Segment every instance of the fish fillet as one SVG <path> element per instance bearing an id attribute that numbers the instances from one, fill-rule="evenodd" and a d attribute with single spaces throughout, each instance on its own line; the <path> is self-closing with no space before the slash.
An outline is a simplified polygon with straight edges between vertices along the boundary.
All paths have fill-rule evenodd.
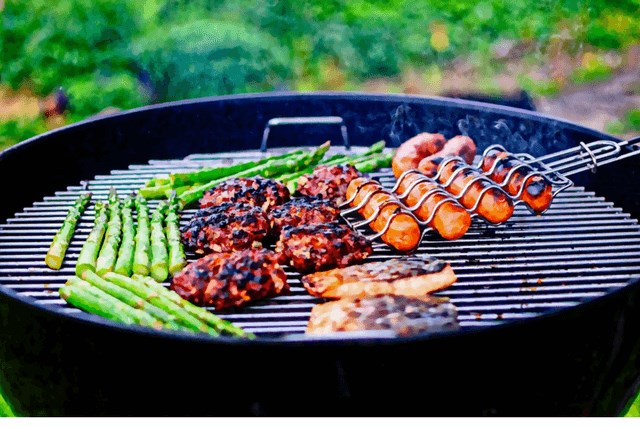
<path id="1" fill-rule="evenodd" d="M 449 264 L 431 257 L 411 256 L 406 256 L 381 262 L 374 262 L 310 274 L 302 278 L 302 282 L 309 293 L 315 296 L 326 298 L 363 297 L 369 295 L 376 295 L 385 294 L 418 297 L 446 288 L 457 280 L 455 273 Z"/>

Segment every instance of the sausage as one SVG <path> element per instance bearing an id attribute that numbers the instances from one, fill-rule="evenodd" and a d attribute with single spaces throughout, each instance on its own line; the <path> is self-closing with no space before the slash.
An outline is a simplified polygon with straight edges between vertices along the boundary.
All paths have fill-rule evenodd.
<path id="1" fill-rule="evenodd" d="M 400 212 L 391 220 L 391 224 L 387 230 L 381 237 L 384 242 L 398 250 L 404 252 L 411 251 L 417 247 L 420 241 L 421 235 L 421 230 L 419 224 L 413 216 L 406 212 Z M 346 196 L 349 201 L 355 196 L 351 204 L 354 207 L 359 205 L 370 193 L 381 190 L 372 196 L 366 204 L 359 211 L 364 218 L 369 219 L 382 204 L 389 200 L 397 201 L 394 195 L 386 190 L 382 189 L 381 185 L 374 182 L 367 183 L 360 188 L 357 188 L 367 180 L 364 178 L 356 178 L 350 182 Z M 376 219 L 368 225 L 376 232 L 382 231 L 393 214 L 400 211 L 399 202 L 396 204 L 389 204 L 382 208 Z"/>
<path id="2" fill-rule="evenodd" d="M 446 140 L 444 136 L 440 134 L 421 133 L 402 143 L 395 153 L 392 162 L 392 170 L 397 179 L 405 171 L 418 168 L 420 160 L 441 150 L 445 147 Z"/>
<path id="3" fill-rule="evenodd" d="M 452 201 L 448 201 L 439 206 L 433 218 L 428 225 L 434 229 L 444 238 L 450 240 L 458 239 L 463 236 L 471 225 L 471 215 L 459 204 Z M 426 180 L 415 185 L 403 201 L 409 206 L 414 207 L 419 202 L 426 192 L 436 188 L 441 188 L 433 181 Z M 436 192 L 427 197 L 419 208 L 413 211 L 421 220 L 426 221 L 432 214 L 437 204 L 449 196 Z M 416 172 L 412 172 L 404 176 L 399 185 L 396 194 L 404 194 L 411 185 L 416 181 L 425 177 L 421 174 Z"/>
<path id="4" fill-rule="evenodd" d="M 518 194 L 524 184 L 525 190 L 520 194 L 520 199 L 532 209 L 536 214 L 540 214 L 548 209 L 553 199 L 553 190 L 552 185 L 547 179 L 540 175 L 531 176 L 525 184 L 524 181 L 525 177 L 529 174 L 531 170 L 527 168 L 521 168 L 514 172 L 508 183 L 503 183 L 511 169 L 524 163 L 508 153 L 500 151 L 484 157 L 481 164 L 481 169 L 485 172 L 489 172 L 497 160 L 499 162 L 495 169 L 488 177 L 497 183 L 499 183 L 510 195 L 514 196 Z"/>
<path id="5" fill-rule="evenodd" d="M 458 156 L 464 159 L 468 164 L 472 164 L 476 155 L 477 150 L 474 141 L 467 136 L 458 135 L 450 139 L 441 150 L 436 153 L 424 158 L 419 162 L 418 169 L 425 175 L 429 177 L 435 177 L 439 165 L 445 157 L 452 156 Z"/>
<path id="6" fill-rule="evenodd" d="M 501 223 L 509 219 L 513 215 L 514 207 L 512 200 L 502 189 L 496 188 L 491 188 L 482 197 L 476 211 L 481 216 L 492 223 Z M 453 181 L 445 189 L 458 197 L 469 181 L 481 176 L 481 172 L 472 168 L 457 173 Z M 473 184 L 458 201 L 468 209 L 473 208 L 476 203 L 481 192 L 491 184 L 485 180 L 479 180 Z M 458 169 L 469 165 L 457 160 L 442 163 L 439 169 L 439 175 L 438 179 L 441 184 L 445 184 Z"/>

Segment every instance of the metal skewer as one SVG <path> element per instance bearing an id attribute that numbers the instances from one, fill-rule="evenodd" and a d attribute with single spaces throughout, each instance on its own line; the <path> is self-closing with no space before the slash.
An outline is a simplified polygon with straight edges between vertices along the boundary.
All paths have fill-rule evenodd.
<path id="1" fill-rule="evenodd" d="M 567 176 L 586 171 L 596 172 L 597 167 L 640 154 L 640 137 L 630 139 L 620 142 L 600 140 L 587 143 L 581 142 L 578 146 L 536 158 L 526 153 L 512 154 L 504 147 L 497 144 L 489 146 L 483 153 L 482 160 L 476 166 L 468 165 L 462 158 L 455 156 L 445 158 L 440 164 L 434 178 L 428 177 L 417 170 L 408 170 L 401 175 L 391 190 L 384 189 L 378 181 L 371 179 L 363 181 L 357 188 L 353 195 L 340 206 L 342 216 L 353 229 L 359 229 L 376 221 L 385 206 L 394 205 L 399 208 L 389 217 L 382 230 L 366 238 L 373 240 L 382 237 L 389 228 L 394 218 L 403 213 L 411 216 L 418 223 L 422 230 L 419 243 L 423 240 L 424 236 L 434 230 L 430 225 L 441 206 L 447 203 L 454 203 L 469 212 L 472 218 L 479 218 L 485 222 L 494 225 L 476 212 L 487 191 L 496 190 L 502 192 L 516 205 L 524 202 L 521 197 L 531 179 L 541 177 L 554 187 L 552 197 L 574 184 Z M 356 222 L 350 221 L 347 217 L 365 207 L 374 195 L 381 193 L 387 194 L 393 197 L 377 207 L 370 217 Z M 425 203 L 427 199 L 436 194 L 444 197 L 434 207 L 427 219 L 422 220 L 414 213 Z M 467 182 L 458 194 L 453 194 L 447 189 L 462 172 L 473 171 L 478 175 Z M 477 182 L 484 182 L 484 187 L 479 194 L 474 205 L 468 209 L 459 202 Z M 520 163 L 512 167 L 501 182 L 492 181 L 489 177 L 503 162 L 515 159 Z M 420 183 L 428 183 L 435 186 L 423 194 L 414 206 L 408 206 L 406 200 L 409 195 Z M 503 189 L 518 171 L 527 171 L 517 194 L 509 194 Z M 488 172 L 481 169 L 482 161 L 495 151 L 508 154 L 496 159 Z M 456 168 L 445 182 L 439 181 L 446 166 L 452 162 L 461 162 L 462 166 Z M 362 188 L 373 183 L 377 188 L 368 194 L 355 206 L 351 206 Z M 401 194 L 396 194 L 402 183 L 409 174 L 420 174 Z M 624 146 L 637 147 L 620 156 Z"/>

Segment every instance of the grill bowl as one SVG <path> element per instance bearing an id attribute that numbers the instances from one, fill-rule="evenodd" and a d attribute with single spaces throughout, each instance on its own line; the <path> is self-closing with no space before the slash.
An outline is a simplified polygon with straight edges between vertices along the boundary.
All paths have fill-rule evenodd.
<path id="1" fill-rule="evenodd" d="M 117 325 L 94 317 L 69 316 L 56 307 L 44 307 L 4 286 L 0 277 L 0 376 L 1 386 L 19 413 L 57 415 L 198 415 L 283 414 L 438 415 L 497 414 L 501 415 L 618 414 L 636 390 L 639 370 L 636 361 L 639 344 L 638 279 L 591 301 L 529 319 L 478 329 L 464 329 L 458 333 L 388 340 L 378 337 L 313 339 L 299 336 L 254 342 L 190 337 Z M 194 153 L 257 149 L 266 122 L 275 116 L 343 116 L 353 145 L 368 145 L 382 138 L 394 146 L 421 130 L 438 131 L 449 137 L 459 132 L 459 121 L 482 148 L 498 141 L 514 151 L 525 151 L 538 155 L 574 146 L 580 141 L 614 138 L 579 126 L 526 111 L 452 99 L 351 94 L 271 95 L 221 97 L 155 106 L 88 121 L 39 136 L 0 153 L 0 179 L 12 184 L 27 171 L 38 178 L 39 186 L 8 185 L 0 212 L 2 222 L 43 197 L 88 178 L 152 159 L 176 159 Z M 639 218 L 637 160 L 629 159 L 613 167 L 604 168 L 595 175 L 583 174 L 573 180 Z M 318 127 L 271 133 L 269 146 L 313 146 L 329 138 L 340 141 L 338 129 Z"/>

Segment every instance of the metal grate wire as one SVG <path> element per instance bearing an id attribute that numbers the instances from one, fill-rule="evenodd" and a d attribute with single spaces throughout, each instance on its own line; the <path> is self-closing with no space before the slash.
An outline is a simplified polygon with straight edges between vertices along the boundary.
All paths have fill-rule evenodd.
<path id="1" fill-rule="evenodd" d="M 530 318 L 550 311 L 572 306 L 603 295 L 628 283 L 630 278 L 640 276 L 640 226 L 637 220 L 601 197 L 580 187 L 572 187 L 557 195 L 550 209 L 543 216 L 534 216 L 521 205 L 517 206 L 513 218 L 503 225 L 495 226 L 475 222 L 463 239 L 449 242 L 431 233 L 423 240 L 418 251 L 450 262 L 458 277 L 458 282 L 437 295 L 448 296 L 459 309 L 461 325 L 465 327 L 485 327 L 517 319 Z M 47 197 L 18 213 L 0 226 L 0 286 L 6 286 L 32 299 L 34 303 L 53 306 L 68 315 L 80 315 L 80 311 L 67 305 L 59 296 L 58 290 L 74 272 L 75 264 L 82 245 L 93 224 L 93 202 L 82 216 L 61 270 L 53 272 L 44 263 L 44 256 L 55 233 L 63 221 L 67 211 L 80 192 L 90 190 L 94 193 L 93 201 L 106 199 L 110 187 L 115 186 L 121 196 L 140 188 L 149 178 L 172 171 L 193 169 L 208 165 L 229 164 L 234 161 L 246 161 L 265 155 L 257 150 L 231 153 L 195 154 L 180 160 L 153 160 L 145 165 L 132 165 L 126 170 L 116 170 Z M 311 296 L 301 287 L 299 274 L 288 270 L 291 294 L 255 303 L 242 309 L 223 312 L 218 314 L 263 337 L 278 337 L 304 332 L 311 308 L 322 300 Z M 372 260 L 384 260 L 397 255 L 383 243 L 376 243 Z M 395 181 L 389 169 L 370 175 L 379 179 L 385 187 L 391 188 Z M 182 222 L 186 223 L 196 210 L 183 211 Z M 150 208 L 154 209 L 157 202 L 151 201 Z M 343 151 L 333 148 L 331 154 Z M 354 147 L 355 153 L 363 148 Z"/>

